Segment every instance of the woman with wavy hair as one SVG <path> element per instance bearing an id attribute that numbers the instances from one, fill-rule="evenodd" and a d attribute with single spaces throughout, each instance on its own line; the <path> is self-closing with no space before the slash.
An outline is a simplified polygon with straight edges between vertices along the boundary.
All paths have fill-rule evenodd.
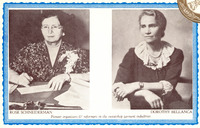
<path id="1" fill-rule="evenodd" d="M 126 97 L 130 101 L 131 109 L 150 109 L 155 108 L 159 109 L 164 108 L 171 108 L 173 103 L 177 101 L 182 101 L 180 96 L 175 89 L 181 73 L 182 67 L 182 63 L 184 58 L 182 50 L 176 48 L 169 43 L 160 39 L 165 35 L 165 30 L 167 22 L 166 18 L 160 11 L 156 10 L 144 10 L 139 17 L 139 27 L 144 41 L 140 42 L 136 47 L 130 48 L 124 57 L 122 62 L 119 67 L 115 81 L 113 87 L 113 93 L 117 101 L 122 101 Z"/>

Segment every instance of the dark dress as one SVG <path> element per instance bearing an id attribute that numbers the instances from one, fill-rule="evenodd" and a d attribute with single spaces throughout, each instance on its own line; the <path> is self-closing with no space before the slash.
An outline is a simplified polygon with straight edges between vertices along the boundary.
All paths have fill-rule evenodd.
<path id="1" fill-rule="evenodd" d="M 128 52 L 123 59 L 122 63 L 119 66 L 119 67 L 115 81 L 115 83 L 120 82 L 126 83 L 137 82 L 158 82 L 162 80 L 165 80 L 171 83 L 174 87 L 170 96 L 168 97 L 162 96 L 161 92 L 152 91 L 156 94 L 162 98 L 164 104 L 164 108 L 168 108 L 169 104 L 175 101 L 181 100 L 180 96 L 175 89 L 176 86 L 180 76 L 182 68 L 182 63 L 184 58 L 183 53 L 180 49 L 174 49 L 174 51 L 170 57 L 170 62 L 164 67 L 163 68 L 154 70 L 145 66 L 140 58 L 139 59 L 135 53 L 135 48 L 131 48 Z M 133 92 L 127 96 L 131 104 L 131 108 L 134 109 L 138 108 L 136 109 L 150 108 L 150 105 L 146 102 L 145 101 L 144 97 L 135 97 Z"/>
<path id="2" fill-rule="evenodd" d="M 73 46 L 67 43 L 63 42 L 62 43 L 59 49 L 55 62 L 53 66 L 51 64 L 49 55 L 47 47 L 44 41 L 39 43 L 34 43 L 30 44 L 26 47 L 22 48 L 16 55 L 12 62 L 10 62 L 10 68 L 20 74 L 24 72 L 33 77 L 33 81 L 40 82 L 47 82 L 53 77 L 59 74 L 63 74 L 66 70 L 65 66 L 67 62 L 67 59 L 63 59 L 62 61 L 58 61 L 61 56 L 67 51 L 69 51 L 76 50 L 77 56 L 78 54 L 78 59 L 75 66 L 73 67 L 73 71 L 70 73 L 84 73 L 89 72 L 89 51 L 73 47 Z"/>

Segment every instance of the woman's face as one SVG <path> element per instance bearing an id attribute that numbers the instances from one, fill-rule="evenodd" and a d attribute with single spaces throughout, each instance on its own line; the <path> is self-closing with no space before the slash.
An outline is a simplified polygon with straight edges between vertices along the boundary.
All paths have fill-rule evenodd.
<path id="1" fill-rule="evenodd" d="M 46 42 L 47 41 L 49 43 L 53 43 L 58 42 L 61 38 L 63 33 L 62 29 L 64 28 L 60 25 L 60 23 L 57 17 L 56 16 L 52 16 L 52 17 L 45 18 L 42 22 L 42 26 L 41 29 L 43 36 Z"/>
<path id="2" fill-rule="evenodd" d="M 150 43 L 161 39 L 161 35 L 159 31 L 160 28 L 159 27 L 157 24 L 154 16 L 149 16 L 145 15 L 141 18 L 140 29 L 141 33 L 144 38 L 144 40 L 148 43 Z"/>

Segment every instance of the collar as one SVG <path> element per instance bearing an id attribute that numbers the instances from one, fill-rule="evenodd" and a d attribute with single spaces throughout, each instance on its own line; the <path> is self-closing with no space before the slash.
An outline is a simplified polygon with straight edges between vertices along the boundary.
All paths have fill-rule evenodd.
<path id="1" fill-rule="evenodd" d="M 136 56 L 142 60 L 145 66 L 154 70 L 159 69 L 160 69 L 165 66 L 167 65 L 170 60 L 170 56 L 173 54 L 175 47 L 170 44 L 164 41 L 161 41 L 162 45 L 162 49 L 161 54 L 158 61 L 156 65 L 154 65 L 150 64 L 151 60 L 150 56 L 147 50 L 147 45 L 146 47 L 147 43 L 144 41 L 140 43 L 135 47 L 135 52 Z"/>

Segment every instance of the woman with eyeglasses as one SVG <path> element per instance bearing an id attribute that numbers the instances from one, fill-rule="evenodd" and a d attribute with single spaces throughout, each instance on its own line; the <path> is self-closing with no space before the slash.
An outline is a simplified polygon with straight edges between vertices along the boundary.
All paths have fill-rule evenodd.
<path id="1" fill-rule="evenodd" d="M 144 41 L 140 42 L 136 47 L 130 48 L 123 59 L 122 63 L 120 64 L 112 91 L 116 100 L 120 102 L 126 98 L 129 100 L 131 109 L 152 109 L 173 108 L 177 108 L 181 106 L 176 103 L 182 103 L 180 96 L 175 89 L 181 73 L 182 67 L 182 63 L 184 58 L 182 50 L 176 48 L 169 43 L 160 39 L 165 35 L 165 30 L 167 22 L 166 18 L 160 11 L 156 10 L 144 10 L 139 17 L 139 25 L 140 31 L 143 37 Z"/>
<path id="2" fill-rule="evenodd" d="M 71 78 L 70 74 L 77 73 L 89 73 L 89 51 L 85 50 L 72 46 L 69 42 L 66 42 L 62 39 L 65 35 L 65 30 L 64 26 L 65 22 L 69 22 L 64 19 L 65 12 L 53 10 L 52 11 L 44 10 L 41 15 L 41 31 L 44 38 L 44 41 L 37 43 L 32 43 L 27 46 L 23 48 L 18 52 L 9 66 L 10 74 L 9 82 L 13 83 L 27 87 L 32 82 L 48 82 L 48 86 L 53 90 L 60 90 L 65 82 L 70 82 Z"/>

